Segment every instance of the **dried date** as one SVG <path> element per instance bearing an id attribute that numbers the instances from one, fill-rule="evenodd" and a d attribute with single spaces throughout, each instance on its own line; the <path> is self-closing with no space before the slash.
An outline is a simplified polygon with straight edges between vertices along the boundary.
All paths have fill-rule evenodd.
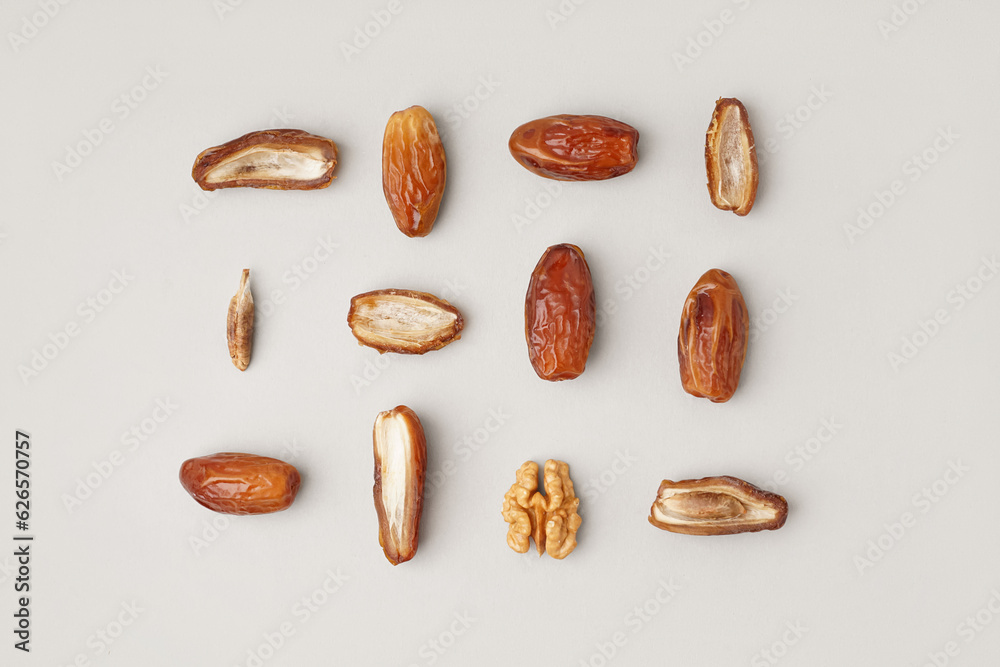
<path id="1" fill-rule="evenodd" d="M 207 149 L 198 155 L 192 170 L 192 177 L 203 190 L 209 191 L 223 188 L 246 187 L 287 190 L 309 190 L 325 188 L 331 183 L 337 162 L 337 147 L 334 141 L 299 130 L 289 129 L 276 129 L 250 133 L 221 145 Z"/>
<path id="2" fill-rule="evenodd" d="M 394 566 L 412 559 L 417 551 L 426 471 L 426 441 L 421 423 L 414 411 L 405 406 L 397 406 L 394 410 L 382 412 L 377 416 L 373 431 L 373 445 L 375 462 L 373 495 L 379 524 L 379 542 L 387 558 Z"/>
<path id="3" fill-rule="evenodd" d="M 179 475 L 182 486 L 198 503 L 211 510 L 221 513 L 239 515 L 265 514 L 285 510 L 293 503 L 299 488 L 301 479 L 296 467 L 277 459 L 241 453 L 219 453 L 213 455 L 189 459 L 182 464 Z"/>
<path id="4" fill-rule="evenodd" d="M 460 312 L 451 304 L 428 293 L 396 289 L 382 289 L 361 294 L 352 298 L 348 318 L 348 323 L 359 344 L 384 352 L 419 354 L 438 349 L 461 337 L 464 321 Z"/>
<path id="5" fill-rule="evenodd" d="M 555 381 L 574 379 L 584 372 L 596 327 L 596 301 L 591 274 L 583 253 L 576 245 L 560 244 L 548 248 L 540 259 L 531 276 L 525 302 L 525 334 L 531 363 L 538 376 L 544 380 Z"/>
<path id="6" fill-rule="evenodd" d="M 635 167 L 638 157 L 637 147 L 639 135 L 635 128 L 614 119 L 592 115 L 557 115 L 531 121 L 520 126 L 512 134 L 509 140 L 509 150 L 514 159 L 531 172 L 547 178 L 566 181 L 585 181 L 609 179 L 628 173 Z"/>
<path id="7" fill-rule="evenodd" d="M 778 529 L 784 525 L 787 515 L 787 502 L 782 496 L 768 492 L 738 478 L 726 476 L 676 482 L 664 480 L 661 484 L 650 512 L 649 520 L 652 525 L 671 532 L 693 535 L 720 535 Z"/>
<path id="8" fill-rule="evenodd" d="M 754 205 L 759 178 L 754 138 L 746 108 L 737 98 L 720 98 L 717 102 L 706 136 L 705 155 L 709 191 L 713 205 L 722 210 L 730 210 L 740 216 L 746 216 Z"/>
<path id="9" fill-rule="evenodd" d="M 408 237 L 424 237 L 430 233 L 436 219 L 443 196 L 446 180 L 446 161 L 444 149 L 433 118 L 427 110 L 419 105 L 392 114 L 385 128 L 382 157 L 382 179 L 384 195 L 399 230 Z"/>
<path id="10" fill-rule="evenodd" d="M 714 268 L 703 275 L 688 295 L 683 308 L 678 339 L 678 353 L 681 381 L 685 391 L 697 397 L 705 397 L 716 403 L 726 402 L 732 397 L 738 386 L 749 340 L 749 316 L 743 296 L 734 278 L 724 271 Z"/>

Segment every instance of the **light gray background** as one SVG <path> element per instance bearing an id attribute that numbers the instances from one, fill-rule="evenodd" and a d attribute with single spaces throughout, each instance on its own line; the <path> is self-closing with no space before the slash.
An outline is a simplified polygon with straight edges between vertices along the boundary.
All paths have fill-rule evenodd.
<path id="1" fill-rule="evenodd" d="M 564 22 L 556 0 L 485 3 L 403 1 L 390 23 L 348 60 L 342 51 L 388 2 L 70 2 L 16 50 L 10 40 L 39 9 L 37 2 L 16 0 L 1 10 L 5 209 L 1 221 L 3 433 L 31 432 L 34 476 L 33 654 L 22 655 L 4 629 L 3 665 L 243 665 L 284 622 L 295 631 L 263 665 L 602 664 L 601 646 L 624 634 L 611 663 L 630 665 L 922 665 L 954 641 L 950 665 L 985 665 L 1000 652 L 1000 621 L 969 634 L 966 617 L 994 618 L 987 605 L 1000 588 L 996 503 L 999 281 L 974 282 L 997 251 L 999 8 L 992 2 L 908 2 L 899 29 L 883 35 L 893 2 L 563 2 Z M 522 310 L 528 276 L 545 247 L 563 241 L 584 248 L 605 310 L 585 375 L 553 385 L 537 380 L 526 358 Z M 740 388 L 732 402 L 718 406 L 683 393 L 674 342 L 683 298 L 700 275 L 715 266 L 735 274 L 757 324 Z M 318 192 L 224 191 L 205 201 L 188 175 L 197 152 L 250 131 L 287 125 L 331 137 L 342 151 L 334 185 Z M 371 425 L 377 412 L 402 403 L 415 408 L 427 428 L 430 474 L 455 465 L 426 501 L 418 557 L 393 569 L 378 548 L 372 499 Z M 608 114 L 640 129 L 640 161 L 634 172 L 611 182 L 553 185 L 515 165 L 505 146 L 511 130 L 529 119 L 563 112 Z M 792 510 L 779 532 L 700 539 L 657 531 L 645 520 L 660 480 L 730 473 L 761 485 L 776 479 Z M 410 240 L 396 231 L 380 190 L 380 145 L 388 114 L 416 103 L 430 109 L 443 132 L 450 167 L 445 203 L 430 237 Z M 299 499 L 285 514 L 233 520 L 218 533 L 175 479 L 184 458 L 240 449 L 292 460 L 305 476 Z M 351 295 L 385 286 L 429 291 L 454 301 L 468 320 L 461 341 L 423 357 L 385 356 L 376 372 L 377 353 L 357 345 L 344 321 Z M 563 562 L 509 551 L 499 505 L 521 462 L 567 460 L 582 501 L 578 549 Z M 703 141 L 718 96 L 737 96 L 749 110 L 762 161 L 758 203 L 745 219 L 712 208 L 704 184 Z M 241 375 L 227 359 L 223 319 L 243 267 L 250 267 L 259 320 L 252 365 Z M 61 181 L 52 168 L 105 117 L 114 130 Z M 37 376 L 23 380 L 18 370 L 71 322 L 81 329 Z M 897 179 L 906 189 L 853 243 L 846 230 Z M 72 512 L 63 501 L 118 449 L 124 461 Z M 121 435 L 152 417 L 158 398 L 178 406 L 139 447 L 129 451 Z M 78 307 L 105 289 L 116 270 L 134 277 L 90 322 Z M 940 308 L 948 320 L 902 365 L 889 362 Z M 12 447 L 2 455 L 4 538 L 13 532 Z M 115 100 L 142 85 L 147 66 L 165 74 L 125 118 Z M 289 276 L 317 248 L 319 238 L 338 247 L 298 286 Z M 115 627 L 123 603 L 143 610 L 108 648 L 94 634 Z M 2 558 L 0 609 L 9 626 L 14 597 L 10 557 Z M 456 449 L 465 437 L 482 439 L 492 410 L 504 421 L 471 456 Z M 925 151 L 937 160 L 914 181 L 911 158 Z M 326 601 L 305 619 L 294 605 L 313 594 Z M 960 307 L 952 289 L 971 280 L 979 292 Z M 335 594 L 320 593 L 329 571 L 347 578 Z M 705 44 L 691 63 L 677 65 L 690 40 Z M 664 582 L 680 588 L 665 605 L 654 601 Z M 670 257 L 647 271 L 651 248 Z M 938 481 L 934 503 L 918 495 Z M 262 315 L 274 290 L 284 301 Z"/>

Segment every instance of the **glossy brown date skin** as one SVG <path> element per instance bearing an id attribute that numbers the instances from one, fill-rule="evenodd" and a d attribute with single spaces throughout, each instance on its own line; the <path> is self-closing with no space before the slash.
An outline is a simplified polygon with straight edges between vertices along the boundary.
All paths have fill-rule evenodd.
<path id="1" fill-rule="evenodd" d="M 198 155 L 192 169 L 192 177 L 203 190 L 210 191 L 223 188 L 246 187 L 287 190 L 311 190 L 325 188 L 331 183 L 338 156 L 337 145 L 329 139 L 294 129 L 275 129 L 252 132 L 224 144 L 207 149 Z"/>
<path id="2" fill-rule="evenodd" d="M 590 348 L 595 334 L 596 322 L 596 301 L 591 274 L 583 253 L 576 245 L 560 244 L 547 249 L 532 273 L 525 301 L 525 334 L 531 363 L 538 376 L 544 380 L 555 381 L 574 379 L 584 372 Z"/>
<path id="3" fill-rule="evenodd" d="M 726 402 L 732 397 L 738 386 L 748 344 L 749 320 L 746 304 L 735 279 L 723 270 L 712 269 L 702 276 L 687 297 L 683 309 L 678 340 L 678 353 L 681 381 L 685 391 L 697 397 L 704 397 L 716 403 Z"/>
<path id="4" fill-rule="evenodd" d="M 182 464 L 179 475 L 182 486 L 198 503 L 211 510 L 224 514 L 245 515 L 265 514 L 285 510 L 292 504 L 298 491 L 301 479 L 296 467 L 277 459 L 241 453 L 219 453 L 213 455 L 189 459 Z"/>
<path id="5" fill-rule="evenodd" d="M 383 412 L 377 416 L 373 430 L 373 446 L 375 463 L 373 495 L 379 524 L 379 542 L 389 563 L 397 565 L 413 558 L 417 552 L 426 470 L 426 441 L 421 422 L 415 412 L 407 406 L 398 406 L 392 410 Z"/>
<path id="6" fill-rule="evenodd" d="M 706 136 L 705 157 L 709 191 L 713 205 L 722 210 L 732 211 L 739 216 L 746 216 L 754 206 L 759 177 L 754 138 L 747 110 L 737 98 L 720 98 L 717 102 Z"/>
<path id="7" fill-rule="evenodd" d="M 392 114 L 385 129 L 382 155 L 384 195 L 399 230 L 408 237 L 424 237 L 430 233 L 436 219 L 443 196 L 446 180 L 446 161 L 444 149 L 433 118 L 427 110 L 419 105 Z"/>
<path id="8" fill-rule="evenodd" d="M 649 523 L 664 530 L 676 533 L 701 536 L 722 535 L 780 529 L 786 521 L 788 508 L 786 499 L 781 496 L 761 489 L 741 479 L 729 476 L 721 476 L 675 482 L 663 479 L 650 512 Z"/>
<path id="9" fill-rule="evenodd" d="M 557 115 L 531 121 L 520 126 L 512 134 L 508 142 L 511 155 L 524 167 L 535 174 L 555 180 L 572 181 L 604 180 L 626 174 L 634 168 L 637 161 L 638 130 L 624 123 L 607 117 L 591 115 Z"/>

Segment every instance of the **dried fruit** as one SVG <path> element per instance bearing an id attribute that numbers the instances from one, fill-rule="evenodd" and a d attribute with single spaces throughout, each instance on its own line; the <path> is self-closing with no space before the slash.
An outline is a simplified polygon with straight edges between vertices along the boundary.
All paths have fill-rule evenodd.
<path id="1" fill-rule="evenodd" d="M 661 483 L 650 513 L 649 520 L 652 525 L 671 532 L 695 535 L 718 535 L 779 529 L 784 525 L 787 515 L 787 502 L 782 496 L 768 492 L 735 477 L 722 476 L 676 482 L 665 480 Z"/>
<path id="2" fill-rule="evenodd" d="M 724 271 L 713 269 L 704 274 L 690 292 L 684 304 L 678 339 L 678 354 L 682 384 L 685 391 L 697 397 L 705 397 L 716 403 L 726 402 L 732 397 L 738 386 L 748 344 L 749 322 L 747 307 L 735 279 Z"/>
<path id="3" fill-rule="evenodd" d="M 179 475 L 182 486 L 198 503 L 211 510 L 225 514 L 250 515 L 271 513 L 287 509 L 295 499 L 300 483 L 300 475 L 295 467 L 277 459 L 241 453 L 219 453 L 209 456 L 189 459 L 182 464 Z"/>
<path id="4" fill-rule="evenodd" d="M 420 106 L 414 106 L 391 115 L 385 130 L 382 155 L 383 189 L 390 210 L 400 231 L 408 237 L 423 237 L 430 233 L 438 213 L 446 182 L 446 162 L 444 149 L 433 118 L 427 110 Z"/>
<path id="5" fill-rule="evenodd" d="M 392 352 L 407 354 L 419 354 L 438 349 L 459 338 L 465 323 L 460 312 L 448 302 L 427 293 L 400 289 L 382 289 L 361 294 L 352 298 L 348 318 L 348 323 L 360 344 L 376 349 L 381 353 Z"/>
<path id="6" fill-rule="evenodd" d="M 240 285 L 236 293 L 231 299 L 227 315 L 227 338 L 230 356 L 235 366 L 241 371 L 245 371 L 250 362 L 254 324 L 254 304 L 248 281 L 249 277 L 249 269 L 243 269 Z"/>
<path id="7" fill-rule="evenodd" d="M 192 177 L 203 190 L 239 187 L 248 187 L 287 190 L 309 190 L 325 188 L 330 184 L 337 161 L 337 145 L 331 140 L 295 129 L 276 129 L 252 132 L 221 145 L 207 149 L 197 157 L 192 170 Z"/>
<path id="8" fill-rule="evenodd" d="M 639 135 L 636 129 L 617 120 L 595 115 L 557 115 L 531 121 L 520 126 L 512 134 L 509 141 L 509 149 L 513 157 L 529 171 L 547 178 L 566 181 L 602 180 L 626 174 L 634 168 L 638 157 L 637 146 Z"/>
<path id="9" fill-rule="evenodd" d="M 712 202 L 719 209 L 732 211 L 740 216 L 745 216 L 751 209 L 755 200 L 759 177 L 754 140 L 746 108 L 737 98 L 719 98 L 706 137 L 705 156 L 709 190 Z"/>
<path id="10" fill-rule="evenodd" d="M 548 248 L 540 259 L 531 276 L 525 302 L 525 332 L 531 364 L 540 378 L 552 381 L 574 379 L 584 372 L 596 325 L 596 301 L 590 271 L 582 251 L 576 245 L 560 244 Z"/>
<path id="11" fill-rule="evenodd" d="M 374 455 L 375 460 L 373 493 L 379 524 L 379 542 L 387 559 L 394 565 L 410 560 L 417 550 L 426 468 L 426 444 L 421 422 L 415 413 L 407 406 L 397 406 L 394 410 L 382 412 L 377 416 L 373 431 Z"/>
<path id="12" fill-rule="evenodd" d="M 544 494 L 538 490 L 538 464 L 532 461 L 525 462 L 516 473 L 516 481 L 504 497 L 502 515 L 505 521 L 509 524 L 507 542 L 511 549 L 519 553 L 527 553 L 529 546 L 529 537 L 534 539 L 539 555 L 544 552 L 557 559 L 563 559 L 576 548 L 576 535 L 582 520 L 577 511 L 580 500 L 575 496 L 573 484 L 569 476 L 569 466 L 564 461 L 548 460 L 544 468 Z"/>

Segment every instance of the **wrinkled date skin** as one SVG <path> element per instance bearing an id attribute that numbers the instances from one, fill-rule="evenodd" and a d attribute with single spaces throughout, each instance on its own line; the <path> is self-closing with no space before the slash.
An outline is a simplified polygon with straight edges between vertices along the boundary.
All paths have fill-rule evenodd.
<path id="1" fill-rule="evenodd" d="M 709 191 L 713 205 L 722 210 L 732 211 L 739 216 L 746 216 L 754 205 L 759 178 L 754 138 L 747 111 L 743 104 L 736 98 L 720 98 L 717 102 L 706 136 L 705 157 Z"/>
<path id="2" fill-rule="evenodd" d="M 379 542 L 389 563 L 397 565 L 413 558 L 417 552 L 426 470 L 426 440 L 420 420 L 414 411 L 406 406 L 398 406 L 392 410 L 379 413 L 373 429 L 373 444 L 375 464 L 373 494 L 379 526 Z"/>
<path id="3" fill-rule="evenodd" d="M 252 132 L 221 145 L 205 150 L 197 157 L 192 170 L 192 177 L 203 190 L 210 191 L 223 188 L 246 187 L 285 190 L 312 190 L 325 188 L 333 181 L 338 153 L 336 144 L 329 139 L 294 129 L 276 129 Z"/>
<path id="4" fill-rule="evenodd" d="M 538 376 L 544 380 L 555 381 L 574 379 L 584 372 L 590 348 L 595 334 L 596 322 L 596 301 L 591 274 L 583 253 L 576 245 L 560 244 L 547 249 L 532 273 L 525 301 L 525 334 L 531 363 Z"/>
<path id="5" fill-rule="evenodd" d="M 780 529 L 787 519 L 787 501 L 782 496 L 768 492 L 738 478 L 727 476 L 721 476 L 675 482 L 663 479 L 650 512 L 649 521 L 652 525 L 670 532 L 692 535 L 722 535 Z"/>
<path id="6" fill-rule="evenodd" d="M 393 114 L 388 121 L 384 135 L 382 159 L 383 171 L 383 189 L 386 200 L 399 230 L 408 237 L 424 237 L 430 233 L 438 214 L 446 183 L 446 161 L 444 149 L 433 118 L 427 110 L 420 106 L 414 106 Z"/>
<path id="7" fill-rule="evenodd" d="M 518 127 L 509 138 L 509 149 L 515 160 L 531 172 L 550 179 L 568 181 L 582 181 L 603 180 L 626 174 L 634 168 L 638 158 L 637 147 L 639 136 L 637 129 L 616 120 L 596 115 L 557 115 L 531 121 Z"/>
<path id="8" fill-rule="evenodd" d="M 226 514 L 243 515 L 265 514 L 285 510 L 293 503 L 299 488 L 301 479 L 296 467 L 277 459 L 241 453 L 219 453 L 213 455 L 189 459 L 182 464 L 179 475 L 182 486 L 198 503 L 213 511 Z"/>
<path id="9" fill-rule="evenodd" d="M 735 279 L 724 271 L 713 269 L 704 274 L 688 295 L 683 308 L 678 341 L 678 354 L 681 380 L 684 390 L 694 396 L 707 398 L 713 402 L 720 403 L 730 400 L 738 386 L 749 340 L 749 319 L 746 304 Z"/>

